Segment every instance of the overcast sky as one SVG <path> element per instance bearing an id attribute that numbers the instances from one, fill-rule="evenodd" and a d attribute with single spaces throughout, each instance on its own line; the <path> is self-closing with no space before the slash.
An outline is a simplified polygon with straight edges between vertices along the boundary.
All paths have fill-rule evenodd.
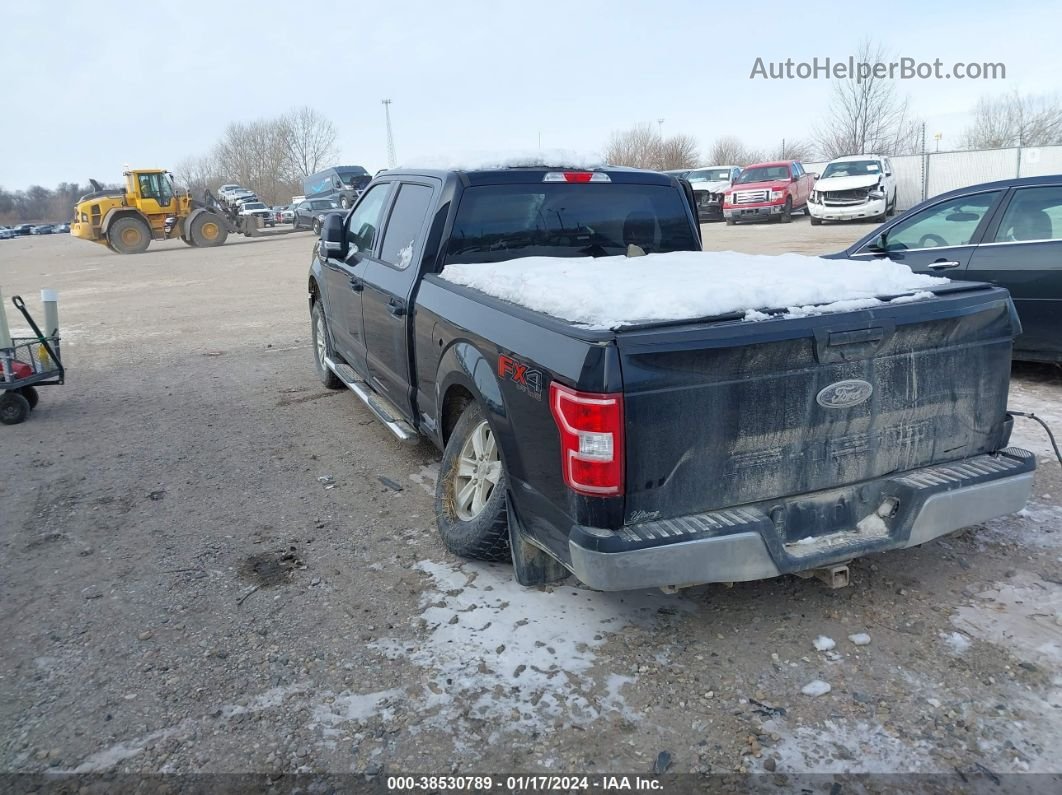
<path id="1" fill-rule="evenodd" d="M 727 4 L 695 0 L 523 2 L 332 2 L 320 0 L 274 2 L 72 3 L 40 1 L 5 6 L 0 34 L 0 66 L 5 77 L 0 107 L 0 186 L 11 189 L 69 181 L 118 181 L 123 164 L 173 168 L 183 158 L 208 152 L 229 122 L 277 115 L 303 103 L 319 110 L 338 126 L 341 161 L 375 170 L 387 166 L 383 97 L 389 97 L 399 163 L 423 155 L 534 149 L 540 146 L 599 153 L 611 132 L 663 118 L 662 132 L 693 134 L 705 152 L 720 135 L 735 134 L 754 147 L 774 148 L 782 137 L 809 137 L 827 109 L 830 85 L 826 80 L 763 81 L 748 78 L 755 60 L 847 59 L 868 34 L 898 55 L 926 61 L 1004 62 L 1006 81 L 914 80 L 897 83 L 930 131 L 942 133 L 941 149 L 954 147 L 978 96 L 1012 90 L 1040 94 L 1057 91 L 1062 4 L 1013 0 L 1007 2 L 775 3 Z"/>

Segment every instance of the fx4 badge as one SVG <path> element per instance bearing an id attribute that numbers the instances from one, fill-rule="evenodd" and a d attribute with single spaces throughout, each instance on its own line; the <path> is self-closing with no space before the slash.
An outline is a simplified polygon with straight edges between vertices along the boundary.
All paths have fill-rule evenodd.
<path id="1" fill-rule="evenodd" d="M 543 377 L 541 371 L 529 369 L 528 365 L 505 355 L 500 355 L 498 359 L 497 368 L 498 375 L 504 380 L 509 380 L 513 382 L 518 390 L 523 391 L 535 400 L 541 400 L 542 394 Z"/>
<path id="2" fill-rule="evenodd" d="M 816 398 L 817 403 L 825 408 L 836 409 L 846 408 L 858 405 L 869 399 L 873 391 L 873 385 L 865 381 L 853 379 L 836 382 L 827 386 L 819 392 Z"/>

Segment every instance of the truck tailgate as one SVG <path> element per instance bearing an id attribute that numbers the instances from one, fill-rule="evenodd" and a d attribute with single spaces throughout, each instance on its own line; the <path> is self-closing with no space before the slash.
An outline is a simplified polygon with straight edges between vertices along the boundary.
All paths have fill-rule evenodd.
<path id="1" fill-rule="evenodd" d="M 626 466 L 625 523 L 679 516 L 825 490 L 923 466 L 962 459 L 1001 449 L 1009 432 L 1006 411 L 1012 340 L 1020 328 L 1006 291 L 991 287 L 955 284 L 932 299 L 811 317 L 637 328 L 617 332 L 624 386 Z"/>

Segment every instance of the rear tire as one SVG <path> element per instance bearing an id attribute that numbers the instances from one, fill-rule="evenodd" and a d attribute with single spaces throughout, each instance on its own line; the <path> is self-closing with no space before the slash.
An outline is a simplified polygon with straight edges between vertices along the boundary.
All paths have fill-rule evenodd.
<path id="1" fill-rule="evenodd" d="M 7 425 L 13 425 L 21 423 L 28 417 L 30 410 L 29 401 L 21 394 L 16 391 L 8 391 L 0 395 L 0 423 Z"/>
<path id="2" fill-rule="evenodd" d="M 727 226 L 733 226 L 735 225 L 735 221 L 731 218 L 727 218 L 726 217 L 725 222 Z"/>
<path id="3" fill-rule="evenodd" d="M 226 241 L 228 232 L 225 222 L 221 217 L 213 213 L 205 212 L 196 216 L 191 223 L 189 233 L 194 245 L 198 247 L 213 247 L 222 245 Z"/>
<path id="4" fill-rule="evenodd" d="M 814 226 L 822 224 L 822 219 L 809 214 L 809 218 L 810 224 Z"/>
<path id="5" fill-rule="evenodd" d="M 435 509 L 439 533 L 446 548 L 455 555 L 485 561 L 504 561 L 511 558 L 506 502 L 507 480 L 495 435 L 480 404 L 473 401 L 466 406 L 447 443 L 443 456 L 436 488 Z"/>
<path id="6" fill-rule="evenodd" d="M 120 254 L 136 254 L 143 253 L 149 246 L 151 239 L 151 234 L 148 225 L 138 217 L 126 216 L 115 220 L 109 227 L 107 232 L 108 244 L 113 250 Z"/>
<path id="7" fill-rule="evenodd" d="M 31 386 L 25 386 L 18 390 L 20 393 L 27 401 L 31 410 L 35 408 L 39 401 L 39 394 L 35 387 Z"/>
<path id="8" fill-rule="evenodd" d="M 315 235 L 320 235 L 321 230 L 321 226 L 320 221 L 315 219 L 313 223 L 313 231 Z"/>
<path id="9" fill-rule="evenodd" d="M 314 353 L 315 365 L 319 379 L 328 389 L 339 389 L 344 387 L 343 383 L 324 361 L 325 357 L 334 360 L 335 355 L 332 349 L 330 337 L 327 326 L 327 321 L 320 300 L 316 300 L 311 310 L 311 330 Z"/>

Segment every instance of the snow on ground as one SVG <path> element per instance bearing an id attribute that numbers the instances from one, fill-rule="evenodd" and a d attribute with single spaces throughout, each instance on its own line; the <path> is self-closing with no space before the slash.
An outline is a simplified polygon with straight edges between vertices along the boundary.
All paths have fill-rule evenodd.
<path id="1" fill-rule="evenodd" d="M 371 646 L 391 659 L 405 659 L 427 670 L 427 688 L 423 693 L 410 695 L 425 716 L 420 725 L 455 731 L 463 717 L 489 721 L 494 727 L 547 728 L 557 716 L 576 724 L 589 723 L 612 709 L 631 719 L 637 717 L 627 712 L 620 690 L 628 680 L 614 674 L 600 683 L 591 675 L 597 647 L 628 625 L 653 623 L 660 607 L 687 609 L 682 601 L 656 592 L 612 594 L 589 591 L 567 586 L 541 590 L 524 588 L 515 582 L 510 568 L 467 562 L 454 565 L 423 560 L 417 568 L 431 577 L 432 586 L 425 589 L 421 602 L 428 633 L 426 641 L 381 640 Z"/>
<path id="2" fill-rule="evenodd" d="M 1024 509 L 1015 514 L 1004 516 L 984 523 L 985 530 L 979 536 L 986 541 L 1005 541 L 1042 549 L 1057 549 L 1062 547 L 1062 507 L 1037 500 L 1033 497 Z M 1052 462 L 1044 462 L 1041 466 L 1051 466 Z"/>
<path id="3" fill-rule="evenodd" d="M 827 720 L 813 726 L 790 727 L 783 718 L 764 721 L 763 731 L 778 733 L 782 740 L 771 749 L 772 756 L 777 757 L 777 769 L 789 774 L 811 773 L 853 774 L 858 773 L 900 773 L 933 771 L 935 767 L 929 758 L 929 746 L 923 742 L 902 739 L 886 732 L 882 726 L 869 723 L 838 719 Z"/>
<path id="4" fill-rule="evenodd" d="M 976 595 L 974 603 L 959 607 L 952 617 L 953 626 L 965 633 L 1006 648 L 1015 658 L 1056 670 L 1062 669 L 1062 586 L 1020 570 L 1011 578 Z"/>
<path id="5" fill-rule="evenodd" d="M 791 315 L 804 315 L 826 311 L 846 311 L 880 305 L 879 298 L 909 294 L 904 301 L 932 294 L 923 291 L 947 283 L 947 279 L 914 274 L 907 266 L 885 260 L 860 263 L 791 254 L 773 256 L 741 254 L 733 252 L 677 252 L 636 257 L 572 258 L 532 257 L 498 263 L 450 264 L 442 272 L 445 279 L 565 320 L 598 328 L 613 328 L 638 322 L 700 318 L 772 308 L 787 308 Z M 762 313 L 746 317 L 763 320 Z"/>
<path id="6" fill-rule="evenodd" d="M 985 746 L 986 751 L 1011 757 L 1011 765 L 1017 771 L 1058 773 L 1057 748 L 1062 747 L 1062 656 L 1062 586 L 1025 571 L 1017 571 L 1014 576 L 977 594 L 971 603 L 958 608 L 951 618 L 953 625 L 963 632 L 1004 649 L 1023 665 L 1032 665 L 1032 669 L 1052 673 L 1051 684 L 1044 695 L 1013 687 L 1007 702 L 1018 717 L 1000 726 L 1004 730 L 1000 748 Z M 944 639 L 962 652 L 970 646 L 964 635 L 953 633 Z"/>

